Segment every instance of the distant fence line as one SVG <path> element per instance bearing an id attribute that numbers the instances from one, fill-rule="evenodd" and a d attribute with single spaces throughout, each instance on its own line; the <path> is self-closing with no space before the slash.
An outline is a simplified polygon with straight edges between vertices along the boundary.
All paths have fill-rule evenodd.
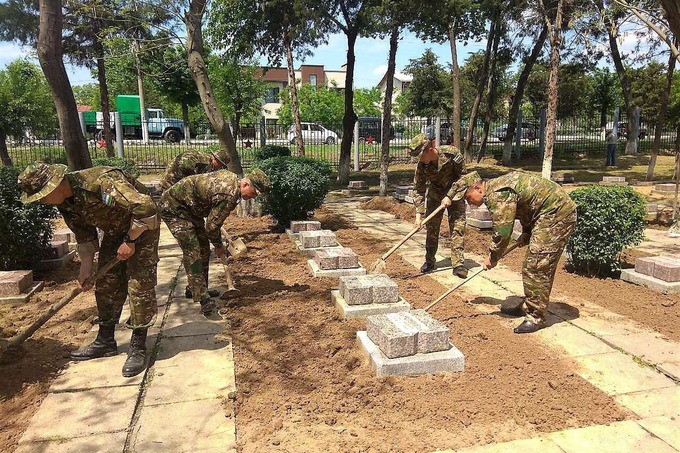
<path id="1" fill-rule="evenodd" d="M 142 172 L 157 172 L 163 169 L 180 153 L 190 149 L 207 151 L 220 144 L 209 123 L 195 126 L 188 141 L 183 135 L 177 142 L 161 138 L 147 140 L 125 138 L 113 143 L 116 153 L 136 162 Z M 558 121 L 554 153 L 557 156 L 606 154 L 603 131 L 599 118 L 566 118 Z M 452 128 L 449 120 L 442 118 L 426 119 L 412 118 L 392 121 L 389 141 L 391 162 L 408 162 L 410 158 L 406 146 L 415 134 L 424 133 L 441 144 L 450 144 L 452 140 Z M 289 146 L 295 152 L 294 133 L 292 127 L 265 123 L 264 119 L 258 124 L 243 124 L 235 138 L 237 150 L 244 167 L 251 166 L 256 149 L 264 145 Z M 325 160 L 336 168 L 339 163 L 342 126 L 303 122 L 302 133 L 306 156 Z M 66 163 L 66 158 L 62 142 L 57 138 L 7 140 L 8 152 L 16 165 L 23 165 L 40 160 Z M 352 148 L 352 163 L 355 168 L 362 168 L 381 159 L 381 129 L 380 118 L 361 118 L 354 128 Z M 536 118 L 518 118 L 518 126 L 513 141 L 513 154 L 516 158 L 542 155 L 544 143 L 544 116 Z M 500 119 L 491 121 L 485 155 L 500 158 L 507 127 L 507 120 Z M 638 151 L 645 151 L 651 148 L 654 134 L 654 125 L 638 121 Z M 91 128 L 85 133 L 92 158 L 106 156 L 106 150 L 100 134 Z M 617 127 L 620 141 L 619 152 L 623 151 L 627 125 L 615 111 L 607 119 L 606 129 Z M 661 149 L 673 149 L 675 140 L 675 127 L 669 127 L 661 135 Z M 483 126 L 480 122 L 473 130 L 474 153 L 479 149 Z M 463 141 L 467 132 L 466 125 L 462 125 L 461 134 Z M 178 140 L 176 135 L 168 138 Z"/>

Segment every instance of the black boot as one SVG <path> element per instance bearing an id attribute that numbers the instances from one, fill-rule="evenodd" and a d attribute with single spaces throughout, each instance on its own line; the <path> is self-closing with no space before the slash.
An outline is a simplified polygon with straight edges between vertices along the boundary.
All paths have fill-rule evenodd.
<path id="1" fill-rule="evenodd" d="M 437 247 L 426 247 L 426 253 L 425 262 L 420 269 L 421 273 L 426 273 L 431 271 L 436 268 L 436 255 Z"/>
<path id="2" fill-rule="evenodd" d="M 453 275 L 454 275 L 462 279 L 463 279 L 467 278 L 468 274 L 468 269 L 463 265 L 457 265 L 459 266 L 455 266 L 452 270 Z"/>
<path id="3" fill-rule="evenodd" d="M 122 371 L 122 375 L 125 377 L 131 377 L 135 376 L 144 370 L 146 365 L 146 348 L 147 328 L 133 330 L 131 337 L 130 346 L 128 353 L 128 357 L 123 366 Z"/>
<path id="4" fill-rule="evenodd" d="M 193 294 L 189 286 L 185 286 L 185 297 L 188 298 L 192 298 Z M 210 297 L 216 297 L 220 295 L 220 292 L 217 290 L 208 290 L 208 293 Z"/>
<path id="5" fill-rule="evenodd" d="M 99 328 L 98 334 L 94 342 L 83 349 L 71 352 L 70 356 L 74 360 L 81 361 L 104 357 L 109 357 L 117 354 L 117 344 L 114 338 L 115 325 L 100 325 Z"/>
<path id="6" fill-rule="evenodd" d="M 531 333 L 535 332 L 545 327 L 545 323 L 536 323 L 525 319 L 522 323 L 513 330 L 515 334 Z"/>
<path id="7" fill-rule="evenodd" d="M 525 316 L 525 313 L 521 303 L 520 305 L 512 307 L 509 307 L 501 305 L 500 310 L 500 312 L 506 315 L 517 317 Z"/>
<path id="8" fill-rule="evenodd" d="M 201 307 L 201 312 L 206 316 L 208 316 L 212 314 L 216 309 L 217 308 L 215 303 L 210 298 L 206 298 L 206 299 L 200 301 Z"/>

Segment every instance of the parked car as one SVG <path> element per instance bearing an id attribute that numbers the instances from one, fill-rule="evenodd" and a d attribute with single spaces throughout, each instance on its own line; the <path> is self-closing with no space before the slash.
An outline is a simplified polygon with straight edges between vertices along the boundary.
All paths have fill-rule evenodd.
<path id="1" fill-rule="evenodd" d="M 453 142 L 453 127 L 451 123 L 447 122 L 440 122 L 440 143 L 444 145 L 451 145 Z M 425 134 L 430 140 L 434 140 L 435 136 L 435 125 L 431 124 L 421 128 L 421 132 Z M 465 141 L 467 133 L 467 129 L 465 126 L 461 126 L 460 132 L 461 138 L 461 143 Z M 479 140 L 479 138 L 476 134 L 473 138 L 473 142 Z"/>
<path id="2" fill-rule="evenodd" d="M 359 142 L 362 143 L 377 144 L 381 142 L 382 136 L 382 119 L 379 117 L 358 117 L 359 129 Z M 390 139 L 395 138 L 395 130 L 393 126 L 390 127 Z"/>
<path id="3" fill-rule="evenodd" d="M 538 126 L 532 123 L 522 122 L 521 129 L 521 139 L 535 140 L 538 136 Z M 492 131 L 491 135 L 501 141 L 505 140 L 507 133 L 508 124 L 506 123 L 496 128 Z"/>
<path id="4" fill-rule="evenodd" d="M 338 143 L 338 135 L 334 132 L 316 123 L 302 122 L 301 125 L 302 130 L 301 130 L 304 143 L 309 144 L 325 144 L 332 145 Z M 295 144 L 296 137 L 295 134 L 295 125 L 291 125 L 288 131 L 288 139 L 291 144 Z"/>
<path id="5" fill-rule="evenodd" d="M 627 139 L 628 137 L 628 123 L 626 122 L 619 122 L 618 124 L 617 133 L 618 137 Z M 647 134 L 647 129 L 641 126 L 640 127 L 638 137 L 640 139 L 645 139 Z"/>

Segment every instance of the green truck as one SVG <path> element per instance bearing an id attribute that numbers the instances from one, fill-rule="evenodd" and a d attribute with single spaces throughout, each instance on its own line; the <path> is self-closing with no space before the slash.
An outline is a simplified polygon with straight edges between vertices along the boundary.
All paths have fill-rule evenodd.
<path id="1" fill-rule="evenodd" d="M 117 110 L 120 115 L 124 138 L 142 139 L 142 125 L 139 95 L 116 95 L 116 102 Z M 150 108 L 147 111 L 147 130 L 150 138 L 162 138 L 173 143 L 181 141 L 185 137 L 183 121 L 175 118 L 166 118 L 162 110 Z M 102 112 L 86 111 L 84 115 L 86 130 L 99 139 L 103 136 L 103 117 Z M 112 111 L 111 120 L 111 127 L 115 128 Z"/>

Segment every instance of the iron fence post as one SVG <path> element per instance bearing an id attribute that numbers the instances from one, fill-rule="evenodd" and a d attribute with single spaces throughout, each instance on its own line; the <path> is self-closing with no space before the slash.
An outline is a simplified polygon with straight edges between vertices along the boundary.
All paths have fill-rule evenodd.
<path id="1" fill-rule="evenodd" d="M 637 153 L 639 148 L 640 123 L 640 107 L 636 105 L 634 112 L 634 126 L 635 148 L 635 153 Z"/>
<path id="2" fill-rule="evenodd" d="M 260 146 L 262 147 L 266 146 L 266 136 L 265 119 L 263 115 L 260 119 Z"/>
<path id="3" fill-rule="evenodd" d="M 435 119 L 435 146 L 438 147 L 441 145 L 441 117 L 437 116 Z"/>
<path id="4" fill-rule="evenodd" d="M 522 127 L 522 113 L 521 108 L 518 112 L 516 120 L 515 141 L 515 153 L 518 160 L 521 158 L 521 149 Z"/>
<path id="5" fill-rule="evenodd" d="M 354 126 L 354 137 L 353 135 L 354 143 L 354 171 L 357 172 L 360 170 L 359 165 L 359 122 L 357 121 Z"/>

